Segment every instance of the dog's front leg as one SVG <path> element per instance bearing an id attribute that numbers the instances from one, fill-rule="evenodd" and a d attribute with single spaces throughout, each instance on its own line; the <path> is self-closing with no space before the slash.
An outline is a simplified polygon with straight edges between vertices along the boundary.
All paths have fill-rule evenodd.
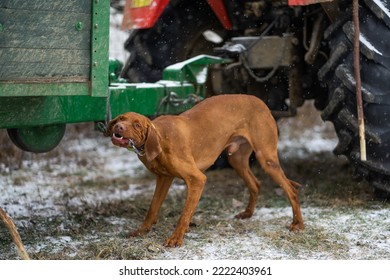
<path id="1" fill-rule="evenodd" d="M 180 218 L 176 228 L 174 232 L 171 237 L 166 240 L 165 245 L 167 247 L 178 247 L 182 245 L 184 236 L 189 227 L 190 222 L 195 211 L 202 193 L 206 180 L 206 176 L 201 172 L 199 171 L 195 174 L 193 174 L 187 178 L 182 178 L 185 180 L 187 187 L 187 194 L 185 204 Z"/>
<path id="2" fill-rule="evenodd" d="M 161 176 L 157 176 L 156 182 L 156 186 L 152 201 L 145 219 L 140 228 L 130 233 L 128 237 L 132 237 L 146 234 L 150 230 L 152 226 L 157 220 L 158 213 L 166 196 L 174 178 L 174 177 Z"/>

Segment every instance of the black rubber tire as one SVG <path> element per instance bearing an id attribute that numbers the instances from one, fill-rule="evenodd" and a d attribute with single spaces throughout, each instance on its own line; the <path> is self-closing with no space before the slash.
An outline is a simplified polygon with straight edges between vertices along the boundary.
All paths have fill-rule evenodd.
<path id="1" fill-rule="evenodd" d="M 45 153 L 50 151 L 56 147 L 60 142 L 65 134 L 66 128 L 66 124 L 55 124 L 53 125 L 48 125 L 38 126 L 19 128 L 7 129 L 8 134 L 10 139 L 16 146 L 22 150 L 35 153 Z"/>
<path id="2" fill-rule="evenodd" d="M 352 1 L 347 1 L 343 16 L 326 30 L 325 37 L 331 50 L 329 59 L 319 72 L 319 79 L 327 83 L 329 90 L 329 101 L 322 114 L 322 118 L 333 123 L 340 141 L 334 151 L 338 155 L 346 155 L 355 166 L 358 174 L 368 180 L 380 195 L 390 197 L 390 59 L 390 16 L 378 6 L 375 0 L 360 1 L 359 15 L 360 25 L 360 57 L 362 90 L 366 132 L 367 154 L 367 161 L 360 161 L 358 127 L 356 101 L 353 53 L 353 40 Z M 390 1 L 381 1 L 385 6 L 390 7 Z"/>
<path id="3" fill-rule="evenodd" d="M 205 30 L 211 30 L 215 32 L 223 38 L 226 33 L 206 1 L 180 1 L 174 6 L 169 4 L 155 25 L 149 29 L 136 30 L 128 39 L 125 44 L 125 48 L 130 52 L 130 56 L 121 73 L 121 77 L 131 82 L 155 82 L 162 79 L 162 70 L 168 66 L 199 54 L 212 54 L 214 48 L 220 45 L 207 41 L 202 34 Z"/>

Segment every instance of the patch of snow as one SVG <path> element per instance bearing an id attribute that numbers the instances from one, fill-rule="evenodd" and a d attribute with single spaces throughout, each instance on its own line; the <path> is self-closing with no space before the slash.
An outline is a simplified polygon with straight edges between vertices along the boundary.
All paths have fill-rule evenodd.
<path id="1" fill-rule="evenodd" d="M 373 0 L 373 2 L 388 16 L 386 17 L 390 17 L 390 12 L 385 3 L 380 0 Z"/>
<path id="2" fill-rule="evenodd" d="M 337 212 L 324 210 L 325 209 L 315 207 L 301 208 L 306 221 L 306 231 L 315 228 L 322 227 L 325 235 L 329 235 L 329 242 L 338 242 L 333 238 L 338 235 L 340 239 L 346 239 L 351 246 L 343 249 L 343 253 L 350 259 L 370 259 L 375 258 L 375 252 L 381 252 L 381 254 L 389 255 L 390 249 L 390 240 L 388 237 L 390 230 L 386 224 L 382 222 L 383 216 L 388 216 L 388 210 L 370 210 L 362 212 L 358 215 L 342 211 Z M 317 250 L 309 251 L 304 248 L 299 248 L 298 252 L 286 250 L 286 248 L 277 246 L 266 236 L 259 236 L 254 232 L 248 232 L 239 236 L 226 234 L 223 238 L 212 230 L 212 234 L 209 238 L 210 242 L 206 242 L 203 240 L 198 241 L 196 235 L 186 234 L 187 242 L 200 243 L 204 245 L 192 245 L 190 249 L 185 246 L 171 250 L 167 250 L 161 255 L 161 259 L 208 259 L 212 260 L 217 259 L 333 259 L 332 252 Z M 283 208 L 267 208 L 257 209 L 254 216 L 251 218 L 251 222 L 261 221 L 266 227 L 268 220 L 284 218 L 288 221 L 291 216 L 291 207 Z M 279 231 L 268 226 L 271 235 L 273 230 Z M 365 231 L 360 230 L 363 227 L 367 227 Z M 373 224 L 378 226 L 373 228 Z"/>
<path id="3" fill-rule="evenodd" d="M 284 132 L 291 130 L 286 125 L 281 128 L 281 132 L 279 137 L 278 148 L 279 153 L 281 157 L 286 158 L 296 157 L 301 158 L 310 157 L 310 155 L 314 153 L 327 152 L 331 152 L 336 146 L 339 140 L 333 134 L 329 136 L 325 133 L 326 127 L 324 124 L 316 125 L 307 129 L 302 129 L 299 137 L 293 137 L 288 133 Z"/>
<path id="4" fill-rule="evenodd" d="M 334 138 L 328 139 L 330 138 L 324 138 L 321 133 L 316 133 L 315 129 L 313 130 L 304 132 L 301 138 L 292 138 L 292 139 L 287 136 L 281 136 L 279 142 L 278 146 L 280 150 L 295 150 L 300 149 L 302 150 L 300 154 L 301 157 L 307 154 L 318 152 L 328 151 L 332 151 L 338 143 L 338 140 Z"/>
<path id="5" fill-rule="evenodd" d="M 380 55 L 382 55 L 382 52 L 381 52 L 375 48 L 376 47 L 372 45 L 362 33 L 360 33 L 359 38 L 360 42 L 362 43 L 369 49 Z"/>
<path id="6" fill-rule="evenodd" d="M 125 42 L 129 36 L 129 32 L 121 30 L 120 28 L 122 21 L 123 15 L 115 10 L 116 9 L 111 8 L 110 13 L 110 35 L 109 42 L 110 40 L 109 47 L 109 56 L 114 59 L 117 59 L 123 63 L 126 62 L 130 54 L 125 50 L 124 46 Z"/>
<path id="7" fill-rule="evenodd" d="M 126 177 L 135 177 L 139 174 L 144 174 L 146 169 L 135 154 L 112 145 L 107 138 L 83 138 L 83 141 L 69 140 L 66 146 L 60 144 L 64 150 L 64 154 L 69 153 L 84 154 L 84 157 L 93 159 L 93 168 L 85 167 L 70 159 L 63 161 L 57 158 L 58 162 L 42 160 L 27 160 L 23 162 L 21 169 L 7 172 L 0 176 L 0 189 L 1 193 L 0 204 L 11 217 L 28 217 L 34 214 L 50 217 L 63 210 L 65 206 L 63 195 L 70 190 L 65 189 L 70 185 L 78 185 L 78 180 L 91 181 L 101 178 L 107 180 Z M 140 192 L 144 192 L 146 188 L 141 188 L 137 185 L 129 184 L 127 189 L 115 189 L 97 190 L 93 188 L 79 188 L 80 195 L 69 199 L 68 205 L 78 205 L 87 202 L 121 199 L 132 196 Z M 152 190 L 154 186 L 146 187 Z"/>

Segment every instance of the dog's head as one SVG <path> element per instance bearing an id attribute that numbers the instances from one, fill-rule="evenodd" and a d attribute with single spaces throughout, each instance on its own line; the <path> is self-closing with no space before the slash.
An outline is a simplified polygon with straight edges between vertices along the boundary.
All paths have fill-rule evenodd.
<path id="1" fill-rule="evenodd" d="M 159 155 L 162 150 L 160 144 L 158 132 L 151 121 L 146 117 L 136 113 L 129 112 L 118 116 L 116 118 L 109 122 L 105 136 L 110 136 L 114 145 L 126 148 L 135 148 L 140 151 L 144 152 L 147 160 L 151 161 Z"/>

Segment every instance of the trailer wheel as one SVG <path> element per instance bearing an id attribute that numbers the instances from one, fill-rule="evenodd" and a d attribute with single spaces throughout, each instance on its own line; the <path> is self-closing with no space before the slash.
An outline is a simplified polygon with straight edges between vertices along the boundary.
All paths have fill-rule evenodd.
<path id="1" fill-rule="evenodd" d="M 199 54 L 211 54 L 214 48 L 224 42 L 217 43 L 206 40 L 203 34 L 206 30 L 214 32 L 223 38 L 225 32 L 215 16 L 212 12 L 206 1 L 197 1 L 193 3 L 189 1 L 180 1 L 175 7 L 169 4 L 153 28 L 137 30 L 132 33 L 125 44 L 125 48 L 130 52 L 130 56 L 122 71 L 121 76 L 130 82 L 155 82 L 162 79 L 162 70 L 169 65 L 179 62 Z"/>
<path id="2" fill-rule="evenodd" d="M 57 125 L 49 125 L 29 127 L 8 129 L 7 131 L 10 138 L 13 143 L 19 148 L 25 151 L 37 153 L 42 153 L 47 152 L 55 148 L 59 143 L 63 137 L 66 129 L 66 124 L 59 124 Z"/>
<path id="3" fill-rule="evenodd" d="M 390 86 L 390 54 L 389 43 L 387 39 L 390 35 L 390 19 L 388 14 L 378 5 L 379 1 L 367 0 L 362 2 L 359 10 L 360 30 L 360 56 L 362 89 L 366 131 L 367 161 L 360 161 L 358 128 L 355 87 L 353 55 L 353 23 L 351 17 L 352 13 L 350 6 L 346 8 L 344 16 L 325 31 L 325 37 L 328 41 L 331 51 L 329 59 L 319 72 L 319 79 L 327 83 L 329 90 L 329 98 L 328 103 L 322 114 L 322 118 L 333 123 L 339 139 L 339 143 L 333 152 L 338 155 L 346 155 L 354 165 L 358 174 L 368 180 L 380 195 L 390 197 Z M 385 1 L 389 7 L 390 1 Z"/>

